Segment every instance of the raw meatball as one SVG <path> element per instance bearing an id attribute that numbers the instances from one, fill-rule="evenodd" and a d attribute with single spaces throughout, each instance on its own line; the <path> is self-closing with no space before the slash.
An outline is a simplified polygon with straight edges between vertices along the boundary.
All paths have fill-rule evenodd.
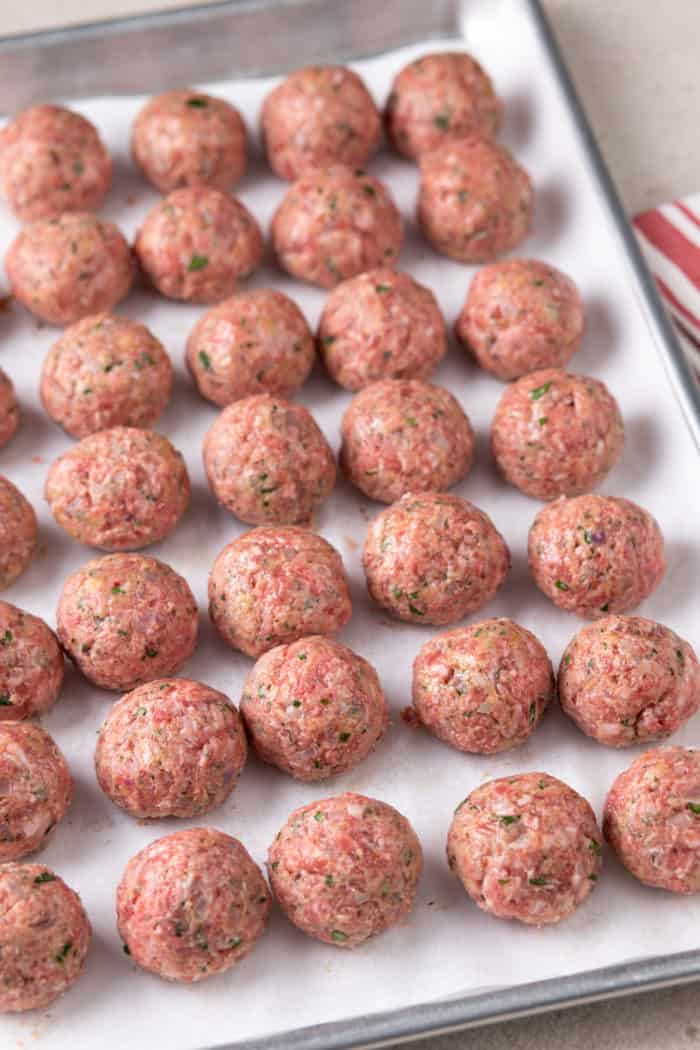
<path id="1" fill-rule="evenodd" d="M 173 191 L 150 211 L 137 234 L 134 247 L 143 272 L 155 288 L 168 298 L 202 304 L 218 302 L 233 293 L 239 281 L 249 276 L 261 262 L 263 251 L 262 233 L 254 217 L 240 201 L 215 188 L 198 186 Z"/>
<path id="2" fill-rule="evenodd" d="M 461 52 L 443 52 L 424 55 L 405 66 L 394 79 L 385 112 L 387 133 L 395 149 L 404 156 L 415 158 L 426 152 L 444 147 L 448 143 L 476 134 L 488 137 L 496 134 L 502 122 L 503 107 L 486 72 L 469 54 Z"/>
<path id="3" fill-rule="evenodd" d="M 94 559 L 66 579 L 57 610 L 58 639 L 79 669 L 92 683 L 106 689 L 125 691 L 143 683 L 171 675 L 181 667 L 195 650 L 198 628 L 198 609 L 187 582 L 167 565 L 153 558 L 137 554 L 113 554 Z"/>
<path id="4" fill-rule="evenodd" d="M 238 111 L 225 100 L 188 89 L 168 91 L 153 98 L 139 112 L 132 128 L 131 149 L 133 159 L 149 181 L 163 194 L 187 186 L 212 186 L 225 192 L 242 178 L 247 168 L 247 146 L 245 125 Z"/>
<path id="5" fill-rule="evenodd" d="M 314 419 L 304 406 L 264 394 L 242 398 L 225 408 L 207 434 L 203 448 L 204 463 L 209 483 L 218 501 L 245 523 L 309 524 L 314 513 L 329 496 L 336 481 L 336 467 L 332 451 Z"/>
<path id="6" fill-rule="evenodd" d="M 312 368 L 315 356 L 314 338 L 303 314 L 294 302 L 282 292 L 268 288 L 239 293 L 209 310 L 198 320 L 187 341 L 186 363 L 201 395 L 221 407 L 253 394 L 269 393 L 274 396 L 289 397 L 304 383 Z"/>
<path id="7" fill-rule="evenodd" d="M 240 841 L 215 829 L 203 827 L 187 829 L 158 839 L 135 855 L 128 863 L 117 891 L 117 912 L 118 930 L 131 956 L 138 965 L 165 979 L 188 983 L 202 980 L 228 970 L 251 951 L 265 928 L 271 904 L 271 897 L 263 875 Z"/>
<path id="8" fill-rule="evenodd" d="M 6 478 L 0 475 L 0 590 L 5 589 L 25 571 L 35 554 L 38 540 L 38 529 L 36 515 L 31 505 L 15 486 Z"/>
<path id="9" fill-rule="evenodd" d="M 273 891 L 286 916 L 307 935 L 344 948 L 354 948 L 397 923 L 411 910 L 423 864 L 422 846 L 408 820 L 390 805 L 375 799 L 349 792 L 338 796 L 314 802 L 293 812 L 269 849 L 268 871 Z"/>
<path id="10" fill-rule="evenodd" d="M 96 775 L 101 788 L 114 803 L 136 818 L 189 817 L 202 815 L 222 804 L 234 789 L 247 757 L 247 742 L 239 714 L 225 695 L 203 684 L 185 679 L 169 679 L 147 683 L 127 694 L 113 706 L 100 731 L 95 756 Z"/>
<path id="11" fill-rule="evenodd" d="M 586 618 L 597 619 L 608 612 L 617 613 L 632 610 L 649 596 L 662 580 L 665 569 L 664 540 L 656 520 L 644 509 L 627 499 L 589 494 L 570 499 L 561 498 L 545 506 L 536 516 L 528 537 L 528 561 L 536 584 L 558 607 Z"/>
<path id="12" fill-rule="evenodd" d="M 221 552 L 214 563 L 209 579 L 209 612 L 216 629 L 227 644 L 255 658 L 273 647 L 315 634 L 331 635 L 336 633 L 349 621 L 352 609 L 348 584 L 341 556 L 325 539 L 303 528 L 291 526 L 255 528 L 232 541 Z"/>
<path id="13" fill-rule="evenodd" d="M 433 638 L 422 646 L 413 665 L 413 710 L 419 721 L 438 738 L 461 751 L 490 755 L 523 744 L 539 723 L 554 693 L 554 677 L 551 663 L 543 646 L 531 632 L 509 619 L 500 618 L 453 630 Z"/>
<path id="14" fill-rule="evenodd" d="M 4 601 L 0 601 L 0 721 L 14 721 L 44 714 L 52 707 L 60 691 L 64 675 L 64 659 L 56 637 L 43 620 Z"/>
<path id="15" fill-rule="evenodd" d="M 256 751 L 262 759 L 302 781 L 318 781 L 354 768 L 373 750 L 390 723 L 388 708 L 376 671 L 367 661 L 343 645 L 324 637 L 312 635 L 288 645 L 278 646 L 263 655 L 248 676 L 241 699 L 241 712 Z"/>
<path id="16" fill-rule="evenodd" d="M 20 414 L 13 384 L 5 372 L 0 367 L 0 449 L 8 444 L 17 431 L 20 421 Z"/>
<path id="17" fill-rule="evenodd" d="M 576 285 L 569 277 L 552 266 L 536 260 L 508 259 L 481 268 L 472 280 L 466 301 L 455 325 L 457 339 L 471 351 L 481 367 L 503 380 L 512 380 L 542 368 L 564 367 L 581 345 L 585 328 L 584 306 Z"/>
<path id="18" fill-rule="evenodd" d="M 280 265 L 294 277 L 330 289 L 345 279 L 381 265 L 393 266 L 403 242 L 403 221 L 389 190 L 377 180 L 361 172 L 339 165 L 308 173 L 293 184 L 274 214 L 271 226 L 272 240 Z"/>
<path id="19" fill-rule="evenodd" d="M 624 444 L 624 425 L 617 402 L 602 381 L 586 376 L 575 375 L 556 369 L 546 369 L 529 374 L 509 385 L 502 395 L 493 420 L 491 432 L 492 451 L 501 472 L 507 480 L 525 494 L 537 499 L 550 500 L 561 495 L 574 496 L 590 490 L 603 480 L 621 456 Z"/>
<path id="20" fill-rule="evenodd" d="M 152 431 L 128 427 L 116 427 L 89 435 L 59 457 L 49 469 L 44 493 L 57 523 L 78 541 L 108 551 L 131 550 L 161 541 L 175 529 L 190 500 L 190 482 L 183 458 L 165 437 Z"/>
<path id="21" fill-rule="evenodd" d="M 432 291 L 412 278 L 409 274 L 397 272 L 388 267 L 379 267 L 340 283 L 329 295 L 320 320 L 318 332 L 319 346 L 328 372 L 335 381 L 347 389 L 358 390 L 377 380 L 386 379 L 426 379 L 434 371 L 447 350 L 445 323 Z"/>
<path id="22" fill-rule="evenodd" d="M 529 234 L 532 220 L 533 196 L 531 180 L 526 172 L 505 148 L 485 139 L 473 138 L 452 143 L 421 158 L 421 181 L 418 210 L 418 218 L 426 237 L 436 251 L 461 262 L 472 263 L 489 260 L 518 246 Z"/>
<path id="23" fill-rule="evenodd" d="M 448 863 L 476 904 L 488 913 L 503 919 L 516 919 L 528 925 L 541 926 L 558 922 L 572 914 L 593 889 L 601 868 L 601 835 L 592 808 L 584 798 L 563 782 L 547 774 L 534 772 L 493 780 L 478 787 L 458 806 L 450 828 L 447 844 Z"/>
<path id="24" fill-rule="evenodd" d="M 303 68 L 293 73 L 267 95 L 261 113 L 261 128 L 269 164 L 280 178 L 291 180 L 336 163 L 361 169 L 376 151 L 379 143 L 381 121 L 378 109 L 361 78 L 346 66 L 326 65 Z"/>
<path id="25" fill-rule="evenodd" d="M 26 227 L 13 241 L 5 257 L 6 273 L 14 296 L 26 309 L 49 324 L 64 326 L 97 312 L 110 310 L 128 294 L 133 282 L 135 269 L 130 249 L 122 234 L 116 226 L 87 213 L 63 214 L 57 218 L 37 221 Z"/>
<path id="26" fill-rule="evenodd" d="M 126 318 L 102 313 L 84 318 L 68 328 L 53 345 L 45 358 L 41 374 L 40 396 L 47 414 L 73 437 L 79 439 L 104 429 L 116 426 L 149 427 L 158 419 L 169 401 L 173 382 L 173 372 L 170 360 L 162 345 L 144 325 Z"/>
<path id="27" fill-rule="evenodd" d="M 504 540 L 487 515 L 469 502 L 453 495 L 441 493 L 425 493 L 419 495 L 407 494 L 376 517 L 370 525 L 363 553 L 363 562 L 369 594 L 395 618 L 415 623 L 442 625 L 451 623 L 479 610 L 491 600 L 504 581 L 510 566 L 510 555 Z"/>
<path id="28" fill-rule="evenodd" d="M 569 643 L 559 667 L 558 690 L 562 707 L 584 733 L 609 746 L 618 747 L 664 739 L 676 731 L 697 711 L 700 704 L 700 666 L 692 647 L 669 628 L 648 619 L 614 615 L 583 628 Z"/>
<path id="29" fill-rule="evenodd" d="M 0 181 L 4 195 L 10 207 L 24 223 L 55 217 L 63 213 L 99 210 L 109 190 L 112 176 L 112 160 L 93 123 L 77 113 L 56 105 L 42 104 L 27 109 L 6 126 L 0 134 Z"/>
<path id="30" fill-rule="evenodd" d="M 78 895 L 44 864 L 8 863 L 0 866 L 0 943 L 2 947 L 2 981 L 0 985 L 0 1012 L 16 1012 L 46 1007 L 78 980 L 83 971 L 91 937 L 91 927 Z"/>
<path id="31" fill-rule="evenodd" d="M 353 399 L 345 413 L 342 424 L 341 464 L 350 480 L 369 498 L 389 504 L 408 492 L 414 493 L 447 489 L 467 475 L 473 463 L 474 434 L 468 418 L 455 398 L 445 389 L 416 380 L 389 379 L 369 385 Z"/>
<path id="32" fill-rule="evenodd" d="M 50 735 L 35 723 L 13 721 L 0 723 L 0 844 L 0 864 L 17 859 L 35 851 L 45 844 L 46 837 L 56 824 L 63 819 L 71 803 L 73 792 L 73 782 L 67 763 Z"/>
<path id="33" fill-rule="evenodd" d="M 613 783 L 605 802 L 603 823 L 604 835 L 626 868 L 644 884 L 678 893 L 695 893 L 700 891 L 700 751 L 678 747 L 650 750 L 636 759 Z"/>

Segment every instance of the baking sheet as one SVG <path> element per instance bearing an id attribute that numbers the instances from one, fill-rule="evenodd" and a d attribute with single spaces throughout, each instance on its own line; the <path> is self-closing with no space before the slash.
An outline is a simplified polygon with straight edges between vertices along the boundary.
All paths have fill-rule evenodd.
<path id="1" fill-rule="evenodd" d="M 138 971 L 124 955 L 114 927 L 113 892 L 127 859 L 148 841 L 193 822 L 133 823 L 100 794 L 91 768 L 95 734 L 113 699 L 69 674 L 60 703 L 44 723 L 63 748 L 77 780 L 76 803 L 41 857 L 81 893 L 94 925 L 95 939 L 86 974 L 73 991 L 45 1012 L 0 1021 L 0 1045 L 62 1048 L 166 1046 L 181 1050 L 241 1041 L 278 1031 L 585 970 L 668 951 L 696 948 L 700 901 L 672 898 L 638 886 L 606 851 L 601 882 L 584 907 L 561 927 L 536 932 L 490 919 L 470 903 L 445 866 L 444 842 L 454 806 L 481 779 L 542 768 L 572 783 L 600 811 L 607 786 L 635 754 L 609 752 L 583 737 L 555 709 L 519 751 L 486 759 L 459 754 L 400 723 L 399 712 L 410 700 L 411 659 L 432 630 L 390 623 L 365 597 L 359 556 L 368 518 L 379 510 L 341 483 L 318 518 L 318 529 L 342 551 L 351 579 L 356 612 L 340 638 L 376 664 L 392 706 L 393 726 L 377 752 L 357 770 L 324 785 L 302 786 L 252 759 L 233 797 L 208 822 L 241 838 L 258 861 L 292 808 L 327 794 L 355 789 L 393 803 L 411 819 L 424 845 L 427 866 L 413 914 L 399 927 L 355 953 L 342 953 L 308 940 L 275 911 L 267 933 L 253 954 L 232 973 L 191 988 L 170 986 Z M 468 47 L 487 65 L 508 105 L 504 140 L 533 174 L 537 193 L 536 229 L 525 250 L 571 272 L 586 298 L 589 326 L 584 347 L 571 367 L 601 376 L 619 398 L 627 426 L 627 451 L 602 490 L 637 500 L 656 514 L 667 537 L 669 566 L 665 582 L 640 611 L 659 619 L 694 641 L 697 518 L 696 454 L 658 357 L 622 251 L 561 95 L 524 6 L 514 0 L 492 0 L 467 7 Z M 193 481 L 193 505 L 175 535 L 149 551 L 169 562 L 189 580 L 202 610 L 201 645 L 182 673 L 217 686 L 237 700 L 250 661 L 229 651 L 214 636 L 205 616 L 207 572 L 217 552 L 243 528 L 212 503 L 200 464 L 201 441 L 216 412 L 195 395 L 181 365 L 185 337 L 200 311 L 139 292 L 124 302 L 120 312 L 148 323 L 170 351 L 179 374 L 172 405 L 157 426 L 184 452 Z M 34 501 L 41 519 L 42 555 L 5 597 L 52 620 L 62 579 L 92 555 L 59 532 L 40 498 L 48 464 L 71 442 L 42 415 L 37 396 L 39 365 L 56 332 L 39 327 L 16 307 L 0 317 L 0 362 L 17 385 L 26 416 L 19 437 L 0 454 L 0 468 Z M 555 663 L 580 621 L 556 612 L 529 580 L 525 555 L 527 529 L 539 505 L 500 483 L 488 455 L 488 426 L 502 386 L 476 370 L 455 346 L 434 378 L 458 395 L 474 423 L 480 445 L 475 470 L 456 490 L 489 512 L 511 547 L 514 565 L 508 584 L 483 615 L 511 615 L 539 634 Z M 412 219 L 417 182 L 415 169 L 383 152 L 370 169 L 389 183 L 410 227 L 400 265 L 433 288 L 450 323 L 460 307 L 472 270 L 434 256 L 415 234 Z M 116 184 L 104 213 L 131 234 L 156 198 L 130 169 L 127 153 L 128 129 L 142 98 L 84 102 L 75 106 L 98 124 L 117 160 Z M 301 394 L 335 447 L 347 396 L 318 372 Z M 265 225 L 285 189 L 257 159 L 238 193 Z M 425 48 L 413 48 L 355 65 L 382 101 L 394 71 Z M 269 264 L 249 284 L 273 284 L 293 296 L 314 323 L 325 294 L 286 279 Z M 251 126 L 271 80 L 256 80 L 214 88 L 241 108 Z M 16 225 L 2 213 L 0 244 L 8 244 Z M 674 741 L 689 744 L 697 740 L 697 718 Z"/>

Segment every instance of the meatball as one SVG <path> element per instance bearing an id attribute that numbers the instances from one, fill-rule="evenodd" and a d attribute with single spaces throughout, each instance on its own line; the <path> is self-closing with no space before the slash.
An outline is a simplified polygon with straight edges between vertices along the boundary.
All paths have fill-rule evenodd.
<path id="1" fill-rule="evenodd" d="M 56 637 L 43 620 L 4 601 L 0 601 L 0 721 L 14 721 L 44 714 L 50 709 L 58 697 L 64 678 L 64 659 Z"/>
<path id="2" fill-rule="evenodd" d="M 340 283 L 329 295 L 320 320 L 318 331 L 319 346 L 328 372 L 337 383 L 349 390 L 358 390 L 380 379 L 426 379 L 436 368 L 447 350 L 445 323 L 432 291 L 409 276 L 386 267 L 379 267 Z"/>
<path id="3" fill-rule="evenodd" d="M 361 172 L 337 165 L 308 173 L 292 185 L 274 214 L 271 226 L 273 246 L 281 266 L 294 277 L 330 289 L 345 279 L 381 265 L 393 265 L 399 253 L 403 239 L 403 221 L 389 190 L 377 180 Z"/>
<path id="4" fill-rule="evenodd" d="M 0 985 L 0 1012 L 16 1012 L 46 1007 L 77 981 L 83 971 L 91 937 L 90 923 L 78 896 L 61 878 L 43 864 L 8 863 L 0 865 L 0 943 L 2 947 L 2 981 Z"/>
<path id="5" fill-rule="evenodd" d="M 576 496 L 598 485 L 606 476 L 621 456 L 624 444 L 624 426 L 617 402 L 602 382 L 591 377 L 571 374 L 554 368 L 530 373 L 509 385 L 502 395 L 492 423 L 491 440 L 493 454 L 504 478 L 525 494 L 537 499 L 550 500 L 561 495 Z"/>
<path id="6" fill-rule="evenodd" d="M 478 271 L 471 283 L 466 301 L 456 323 L 455 329 L 458 340 L 471 351 L 480 367 L 504 380 L 512 380 L 538 369 L 564 367 L 581 345 L 585 328 L 584 306 L 577 287 L 569 277 L 552 266 L 536 260 L 508 259 L 484 267 Z"/>
<path id="7" fill-rule="evenodd" d="M 0 182 L 6 201 L 23 223 L 47 219 L 69 212 L 97 211 L 109 191 L 112 175 L 112 160 L 93 123 L 79 114 L 60 106 L 44 104 L 28 108 L 6 126 L 0 136 Z"/>
<path id="8" fill-rule="evenodd" d="M 510 566 L 510 555 L 504 540 L 485 513 L 466 500 L 445 493 L 426 493 L 418 495 L 408 494 L 379 514 L 370 525 L 363 553 L 363 564 L 370 596 L 396 618 L 415 623 L 440 625 L 451 623 L 479 610 L 491 600 L 504 581 Z"/>
<path id="9" fill-rule="evenodd" d="M 346 66 L 327 65 L 303 68 L 294 72 L 267 95 L 261 113 L 261 128 L 269 164 L 280 178 L 291 180 L 336 163 L 362 169 L 378 148 L 381 125 L 379 112 L 362 79 Z"/>
<path id="10" fill-rule="evenodd" d="M 609 746 L 618 747 L 664 739 L 680 728 L 700 707 L 700 667 L 693 648 L 668 627 L 641 617 L 615 615 L 606 617 L 581 629 L 568 645 L 559 667 L 558 690 L 561 706 L 584 733 Z"/>
<path id="11" fill-rule="evenodd" d="M 638 606 L 660 583 L 665 571 L 665 560 L 663 536 L 655 519 L 641 507 L 627 499 L 589 494 L 570 499 L 561 498 L 545 506 L 536 516 L 528 536 L 528 561 L 536 584 L 558 607 L 586 618 L 596 619 L 607 613 L 626 612 Z"/>
<path id="12" fill-rule="evenodd" d="M 543 646 L 531 632 L 509 619 L 500 618 L 453 630 L 433 638 L 422 646 L 413 665 L 413 710 L 419 722 L 440 739 L 461 751 L 482 754 L 492 754 L 515 747 L 525 742 L 539 723 L 554 694 L 554 677 L 551 663 Z"/>
<path id="13" fill-rule="evenodd" d="M 462 262 L 473 263 L 489 260 L 518 246 L 530 233 L 533 204 L 533 192 L 529 176 L 505 148 L 485 139 L 472 138 L 451 143 L 421 158 L 421 182 L 418 209 L 418 218 L 426 238 L 437 252 Z"/>
<path id="14" fill-rule="evenodd" d="M 393 807 L 379 800 L 348 792 L 338 796 L 314 802 L 293 812 L 269 849 L 268 871 L 273 891 L 286 916 L 306 934 L 324 942 L 345 948 L 354 948 L 397 923 L 411 910 L 423 865 L 422 847 L 408 820 Z"/>
<path id="15" fill-rule="evenodd" d="M 119 229 L 112 223 L 100 220 L 89 213 L 75 213 L 35 222 L 25 228 L 13 241 L 5 257 L 6 273 L 14 296 L 29 311 L 50 324 L 65 326 L 97 312 L 109 310 L 126 297 L 133 283 L 135 270 L 130 249 Z"/>
<path id="16" fill-rule="evenodd" d="M 528 925 L 541 926 L 558 922 L 572 914 L 593 889 L 601 868 L 601 836 L 592 808 L 584 798 L 563 782 L 548 774 L 533 772 L 493 780 L 478 787 L 457 807 L 448 835 L 447 846 L 448 864 L 478 906 L 494 916 L 505 919 L 516 919 Z"/>
<path id="17" fill-rule="evenodd" d="M 313 335 L 303 314 L 291 299 L 277 290 L 266 288 L 237 294 L 206 312 L 196 324 L 187 341 L 186 363 L 201 395 L 222 408 L 249 395 L 268 393 L 274 396 L 288 397 L 294 394 L 307 378 L 314 364 L 315 348 Z"/>
<path id="18" fill-rule="evenodd" d="M 210 186 L 226 192 L 244 176 L 247 165 L 247 145 L 245 125 L 237 109 L 225 100 L 186 88 L 163 93 L 149 100 L 137 116 L 132 129 L 131 144 L 132 157 L 147 179 L 162 193 L 190 186 Z"/>
<path id="19" fill-rule="evenodd" d="M 603 827 L 605 836 L 622 863 L 635 878 L 647 885 L 678 893 L 696 893 L 700 891 L 700 751 L 678 747 L 671 747 L 645 752 L 616 778 L 607 796 L 604 809 Z"/>
<path id="20" fill-rule="evenodd" d="M 190 482 L 183 458 L 165 437 L 152 431 L 128 427 L 115 427 L 87 436 L 58 458 L 50 468 L 46 482 L 45 495 L 56 521 L 76 540 L 107 551 L 131 550 L 161 541 L 175 529 L 190 501 Z"/>
<path id="21" fill-rule="evenodd" d="M 57 623 L 59 640 L 70 657 L 89 681 L 102 688 L 121 691 L 129 690 L 140 684 L 171 675 L 181 667 L 195 650 L 198 628 L 198 609 L 187 582 L 167 565 L 153 558 L 137 554 L 114 554 L 93 559 L 65 580 L 57 611 Z"/>
<path id="22" fill-rule="evenodd" d="M 395 149 L 405 157 L 416 158 L 427 152 L 443 148 L 448 144 L 475 134 L 487 137 L 497 134 L 502 121 L 503 106 L 495 92 L 490 78 L 476 60 L 465 52 L 443 52 L 424 55 L 405 66 L 394 79 L 386 107 L 385 120 L 388 135 Z"/>
<path id="23" fill-rule="evenodd" d="M 342 425 L 341 463 L 349 479 L 369 498 L 389 504 L 408 492 L 414 493 L 447 489 L 467 475 L 473 463 L 474 434 L 468 418 L 455 398 L 445 389 L 416 380 L 391 379 L 375 383 L 362 390 L 353 400 L 344 415 Z"/>
<path id="24" fill-rule="evenodd" d="M 6 478 L 0 475 L 0 590 L 5 589 L 24 572 L 35 555 L 38 539 L 38 529 L 36 515 L 31 505 L 15 486 Z"/>
<path id="25" fill-rule="evenodd" d="M 135 251 L 144 274 L 154 287 L 167 298 L 203 304 L 218 302 L 233 293 L 239 281 L 250 275 L 261 262 L 263 251 L 262 233 L 254 217 L 240 201 L 215 188 L 199 186 L 173 191 L 150 211 L 136 236 Z"/>
<path id="26" fill-rule="evenodd" d="M 8 444 L 18 429 L 20 422 L 20 412 L 13 384 L 5 372 L 0 367 L 0 449 Z"/>
<path id="27" fill-rule="evenodd" d="M 226 971 L 249 954 L 264 931 L 271 905 L 271 897 L 263 875 L 240 841 L 216 829 L 203 827 L 183 830 L 159 839 L 140 851 L 129 861 L 117 890 L 117 919 L 119 932 L 131 956 L 139 966 L 167 980 L 192 983 Z"/>
<path id="28" fill-rule="evenodd" d="M 291 526 L 255 528 L 233 540 L 219 554 L 210 573 L 208 590 L 210 615 L 216 629 L 227 644 L 255 658 L 275 646 L 291 643 L 308 635 L 333 635 L 349 621 L 352 609 L 348 583 L 341 556 L 325 539 L 303 528 Z"/>
<path id="29" fill-rule="evenodd" d="M 74 438 L 81 439 L 100 430 L 116 426 L 149 427 L 158 419 L 169 401 L 173 382 L 173 369 L 169 358 L 162 345 L 144 325 L 126 318 L 102 313 L 84 318 L 68 328 L 49 350 L 42 367 L 40 389 L 41 400 L 48 415 Z"/>
<path id="30" fill-rule="evenodd" d="M 310 636 L 288 645 L 280 645 L 261 656 L 246 680 L 241 701 L 241 712 L 256 751 L 262 759 L 303 782 L 319 781 L 354 768 L 374 749 L 390 723 L 388 708 L 376 671 L 365 659 L 333 640 L 320 636 Z"/>
<path id="31" fill-rule="evenodd" d="M 95 768 L 100 787 L 114 803 L 136 818 L 190 817 L 202 815 L 222 804 L 234 789 L 247 757 L 247 742 L 239 714 L 224 694 L 197 682 L 185 679 L 151 681 L 122 697 L 112 708 L 100 731 L 95 756 Z"/>
<path id="32" fill-rule="evenodd" d="M 50 735 L 38 725 L 28 722 L 0 722 L 0 782 L 2 789 L 0 796 L 0 864 L 17 859 L 35 851 L 44 845 L 47 836 L 56 824 L 63 819 L 71 803 L 73 792 L 73 782 L 67 763 Z"/>
<path id="33" fill-rule="evenodd" d="M 332 451 L 314 419 L 304 406 L 260 393 L 237 401 L 224 409 L 207 434 L 203 450 L 204 464 L 209 483 L 218 501 L 245 523 L 309 524 L 316 509 L 330 496 L 336 480 L 336 467 Z"/>

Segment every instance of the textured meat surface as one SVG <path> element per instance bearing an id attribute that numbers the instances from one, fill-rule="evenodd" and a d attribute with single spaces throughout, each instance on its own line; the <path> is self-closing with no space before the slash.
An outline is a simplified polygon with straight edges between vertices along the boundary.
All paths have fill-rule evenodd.
<path id="1" fill-rule="evenodd" d="M 62 820 L 70 805 L 73 793 L 73 781 L 66 761 L 50 735 L 38 725 L 28 722 L 1 722 L 0 727 L 0 864 L 20 858 L 39 849 L 54 826 Z"/>
<path id="2" fill-rule="evenodd" d="M 0 475 L 0 590 L 10 586 L 27 568 L 36 552 L 38 536 L 37 520 L 33 508 L 19 490 L 6 478 Z"/>
<path id="3" fill-rule="evenodd" d="M 0 601 L 0 721 L 14 721 L 43 714 L 51 708 L 60 691 L 64 675 L 64 658 L 56 637 L 43 620 L 7 602 Z"/>
<path id="4" fill-rule="evenodd" d="M 20 424 L 20 412 L 13 384 L 5 372 L 0 367 L 0 449 L 7 445 L 17 431 Z"/>

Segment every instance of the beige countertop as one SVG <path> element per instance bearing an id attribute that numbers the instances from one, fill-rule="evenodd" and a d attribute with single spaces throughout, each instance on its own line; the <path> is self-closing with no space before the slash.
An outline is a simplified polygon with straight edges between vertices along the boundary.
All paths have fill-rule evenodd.
<path id="1" fill-rule="evenodd" d="M 700 77 L 700 0 L 544 0 L 582 99 L 628 211 L 632 213 L 661 201 L 700 189 L 700 135 L 697 130 Z M 411 1044 L 418 1050 L 626 1050 L 680 1050 L 700 1045 L 700 986 L 692 985 L 560 1012 Z M 181 5 L 174 0 L 28 0 L 23 5 L 13 0 L 0 0 L 0 33 L 11 33 Z M 659 952 L 673 947 L 659 944 Z"/>

